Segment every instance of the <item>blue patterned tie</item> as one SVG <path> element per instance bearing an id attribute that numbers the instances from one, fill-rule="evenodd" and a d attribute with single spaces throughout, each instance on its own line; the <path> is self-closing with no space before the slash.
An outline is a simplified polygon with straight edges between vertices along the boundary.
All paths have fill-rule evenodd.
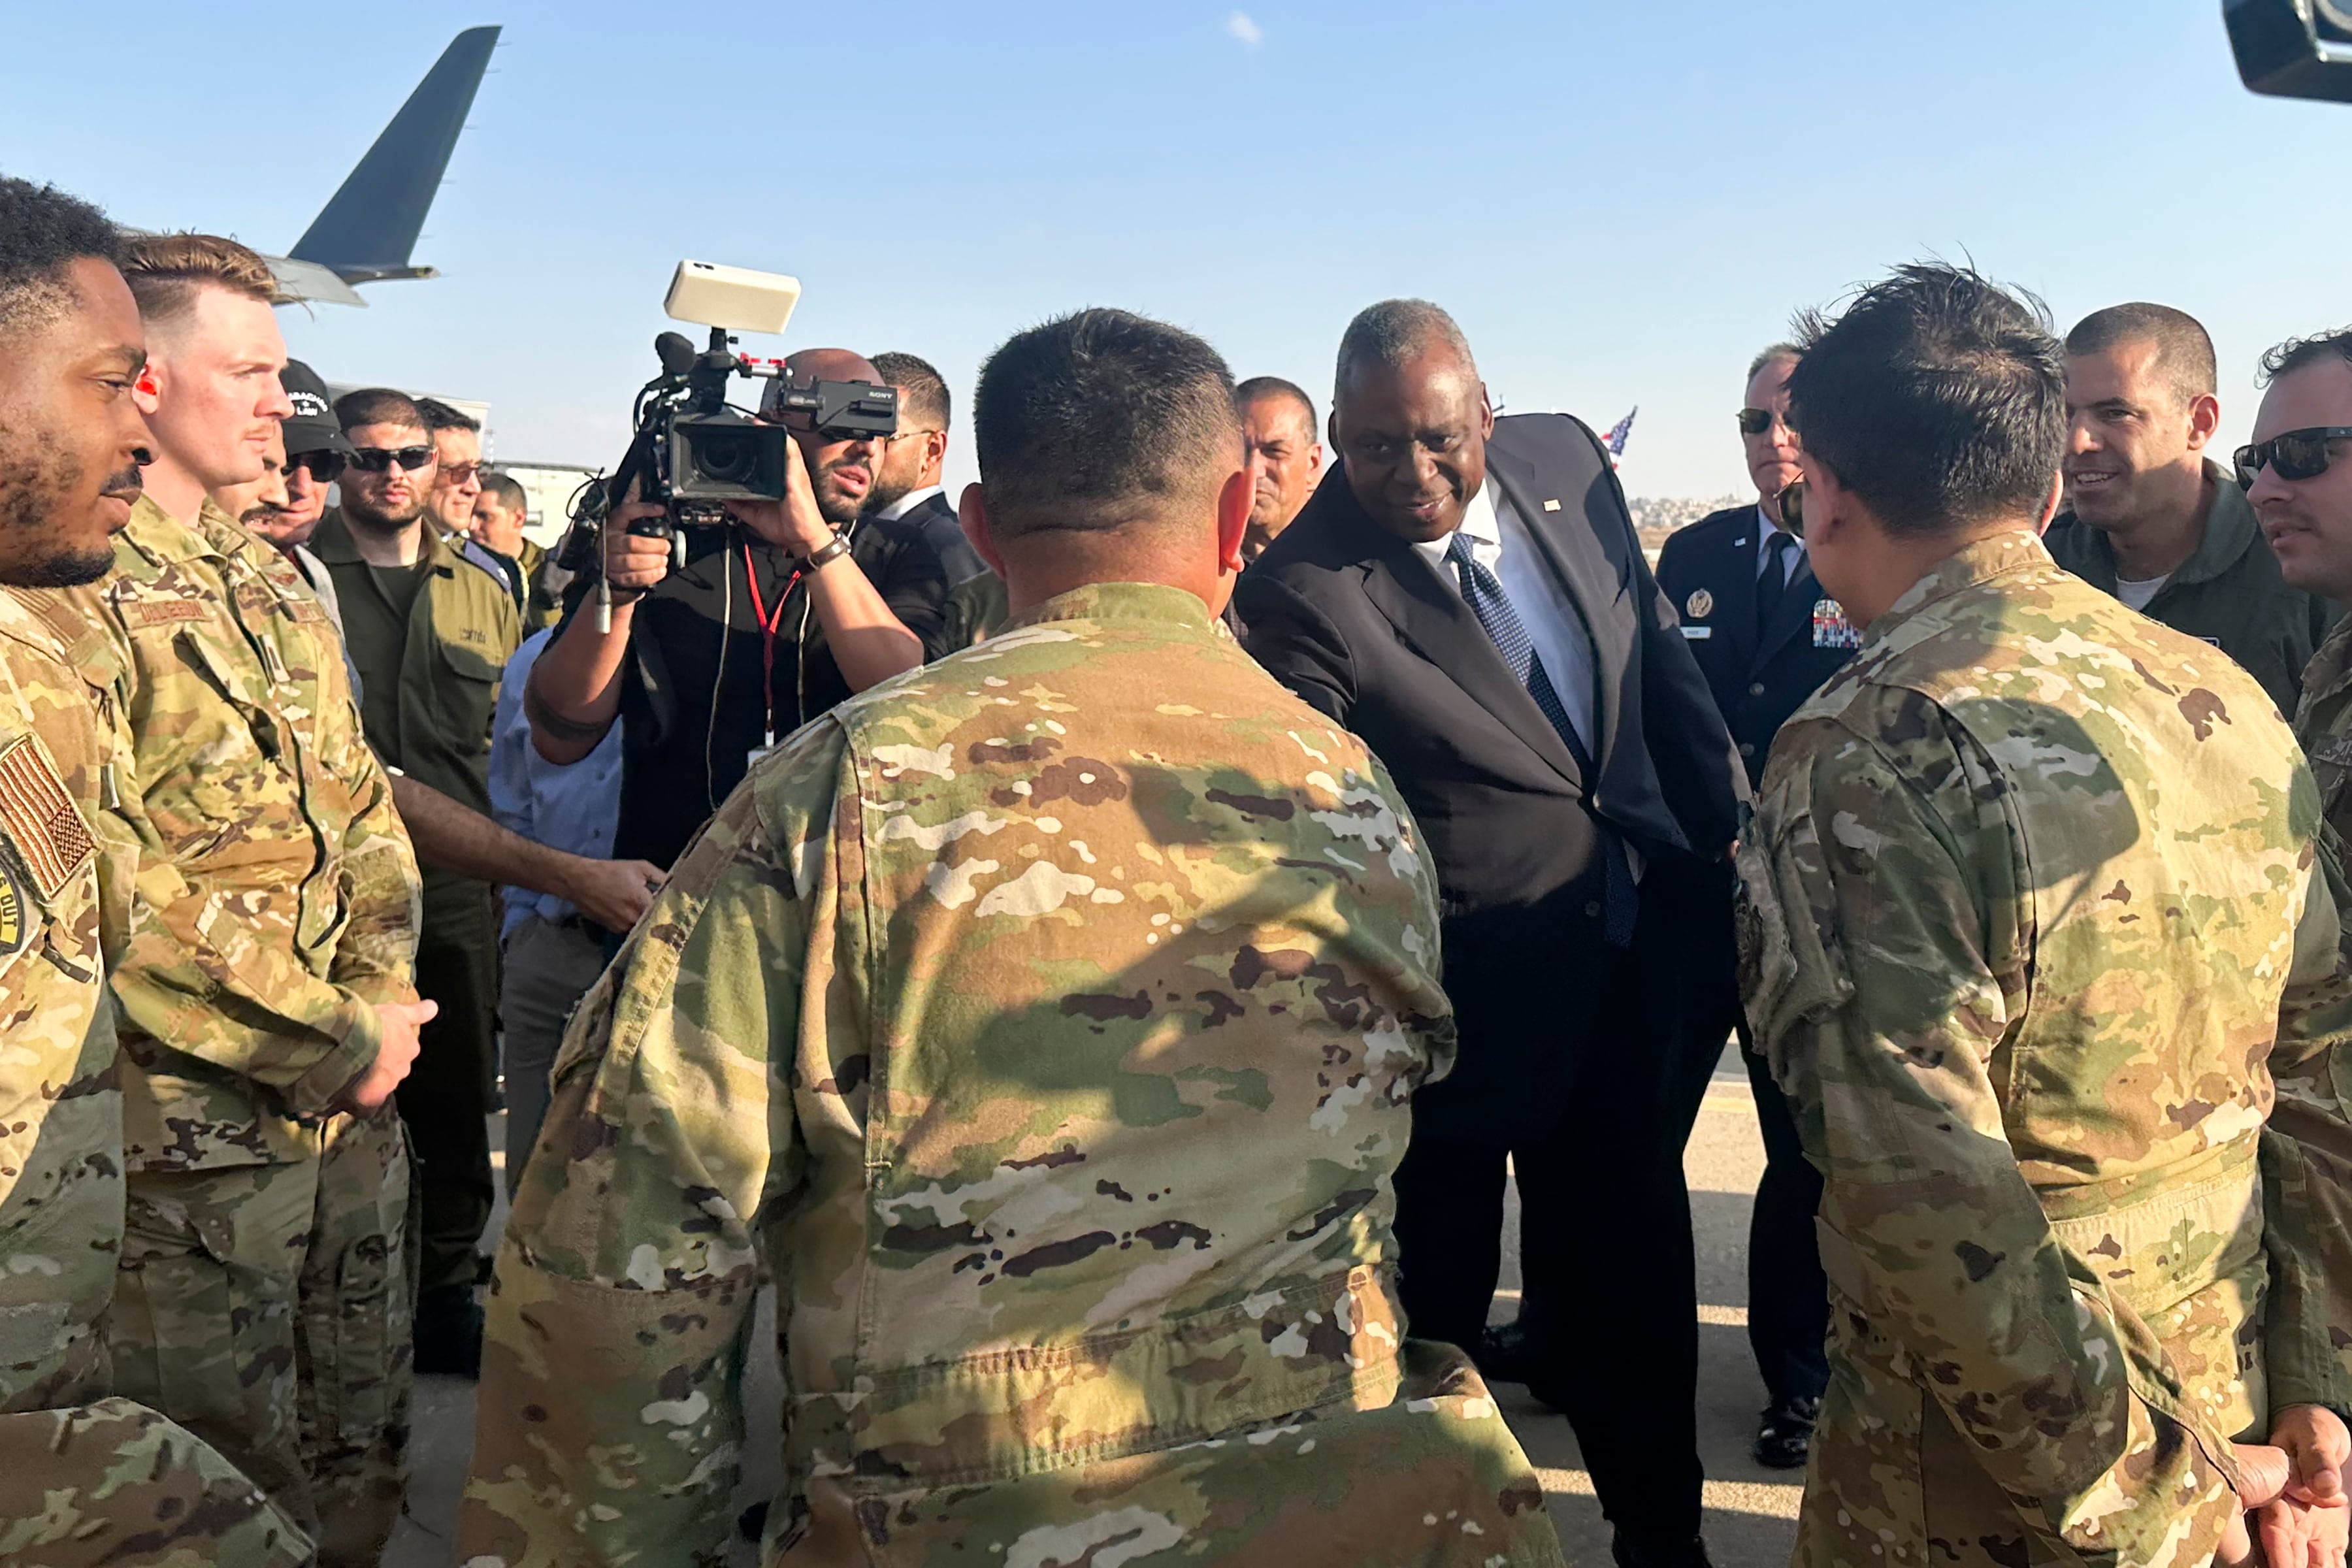
<path id="1" fill-rule="evenodd" d="M 1456 571 L 1462 595 L 1512 671 L 1570 750 L 1590 793 L 1599 781 L 1595 764 L 1535 650 L 1533 642 L 1495 573 L 1475 560 L 1469 536 L 1456 530 L 1445 555 Z M 1603 850 L 1605 890 L 1604 939 L 1614 949 L 1631 946 L 1638 905 L 1637 889 L 1622 837 L 1596 814 L 1595 820 Z"/>

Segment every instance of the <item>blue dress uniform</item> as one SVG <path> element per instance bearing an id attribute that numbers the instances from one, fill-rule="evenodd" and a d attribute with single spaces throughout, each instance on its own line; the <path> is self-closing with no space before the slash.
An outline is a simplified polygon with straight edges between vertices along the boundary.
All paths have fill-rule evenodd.
<path id="1" fill-rule="evenodd" d="M 1780 724 L 1851 658 L 1860 633 L 1822 587 L 1793 537 L 1771 542 L 1772 524 L 1755 504 L 1718 511 L 1670 535 L 1654 573 L 1682 626 L 1754 784 L 1759 781 Z M 1790 1110 L 1763 1063 L 1748 1049 L 1745 1022 L 1741 1024 L 1742 1052 L 1756 1096 L 1768 1164 L 1752 1210 L 1748 1268 L 1748 1331 L 1752 1350 L 1776 1410 L 1795 1401 L 1818 1399 L 1826 1384 L 1827 1287 L 1819 1263 L 1813 1220 L 1822 1194 L 1822 1177 L 1805 1159 Z M 1768 562 L 1780 570 L 1783 584 L 1776 594 L 1763 577 Z"/>

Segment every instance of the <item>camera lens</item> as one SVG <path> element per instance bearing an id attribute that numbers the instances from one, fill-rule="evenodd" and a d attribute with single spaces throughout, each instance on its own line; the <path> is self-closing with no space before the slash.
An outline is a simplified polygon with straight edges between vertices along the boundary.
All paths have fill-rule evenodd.
<path id="1" fill-rule="evenodd" d="M 752 432 L 707 428 L 698 433 L 694 447 L 695 464 L 705 480 L 719 484 L 748 485 L 757 478 L 760 467 L 760 444 Z"/>

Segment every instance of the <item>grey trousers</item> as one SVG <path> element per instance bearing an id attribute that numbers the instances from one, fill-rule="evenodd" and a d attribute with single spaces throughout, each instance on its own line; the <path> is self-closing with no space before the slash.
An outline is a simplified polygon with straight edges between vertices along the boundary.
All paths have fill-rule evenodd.
<path id="1" fill-rule="evenodd" d="M 554 924 L 530 913 L 506 937 L 499 1007 L 502 1025 L 502 1058 L 507 1120 L 504 1183 L 511 1201 L 550 1104 L 550 1074 L 572 1009 L 605 967 L 601 940 L 593 931 L 576 924 Z"/>

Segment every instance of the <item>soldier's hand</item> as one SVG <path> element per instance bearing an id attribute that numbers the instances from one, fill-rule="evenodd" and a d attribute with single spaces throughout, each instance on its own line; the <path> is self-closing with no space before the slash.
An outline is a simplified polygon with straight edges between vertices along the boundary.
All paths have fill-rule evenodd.
<path id="1" fill-rule="evenodd" d="M 346 1091 L 345 1097 L 357 1110 L 371 1111 L 380 1108 L 408 1074 L 421 1048 L 417 1031 L 438 1014 L 437 1004 L 428 999 L 411 1004 L 377 1004 L 375 1009 L 382 1026 L 382 1040 L 374 1061 Z"/>
<path id="2" fill-rule="evenodd" d="M 643 915 L 667 879 L 667 872 L 644 860 L 603 860 L 576 858 L 562 894 L 593 921 L 614 932 L 627 932 Z"/>
<path id="3" fill-rule="evenodd" d="M 605 576 L 614 590 L 633 596 L 658 584 L 670 572 L 672 544 L 667 538 L 637 535 L 628 530 L 632 522 L 662 517 L 666 507 L 640 500 L 638 483 L 633 479 L 628 497 L 606 514 L 602 531 Z"/>
<path id="4" fill-rule="evenodd" d="M 2352 1459 L 2352 1433 L 2334 1412 L 2318 1405 L 2300 1405 L 2284 1407 L 2274 1415 L 2271 1441 L 2287 1455 L 2293 1470 L 2282 1499 L 2263 1508 L 2253 1518 L 2254 1531 L 2265 1562 L 2274 1568 L 2344 1568 L 2352 1537 L 2352 1497 L 2347 1497 L 2341 1474 L 2347 1459 Z"/>
<path id="5" fill-rule="evenodd" d="M 787 491 L 782 501 L 730 501 L 726 509 L 744 527 L 793 556 L 804 557 L 830 542 L 836 531 L 821 511 L 798 440 L 786 441 Z"/>

